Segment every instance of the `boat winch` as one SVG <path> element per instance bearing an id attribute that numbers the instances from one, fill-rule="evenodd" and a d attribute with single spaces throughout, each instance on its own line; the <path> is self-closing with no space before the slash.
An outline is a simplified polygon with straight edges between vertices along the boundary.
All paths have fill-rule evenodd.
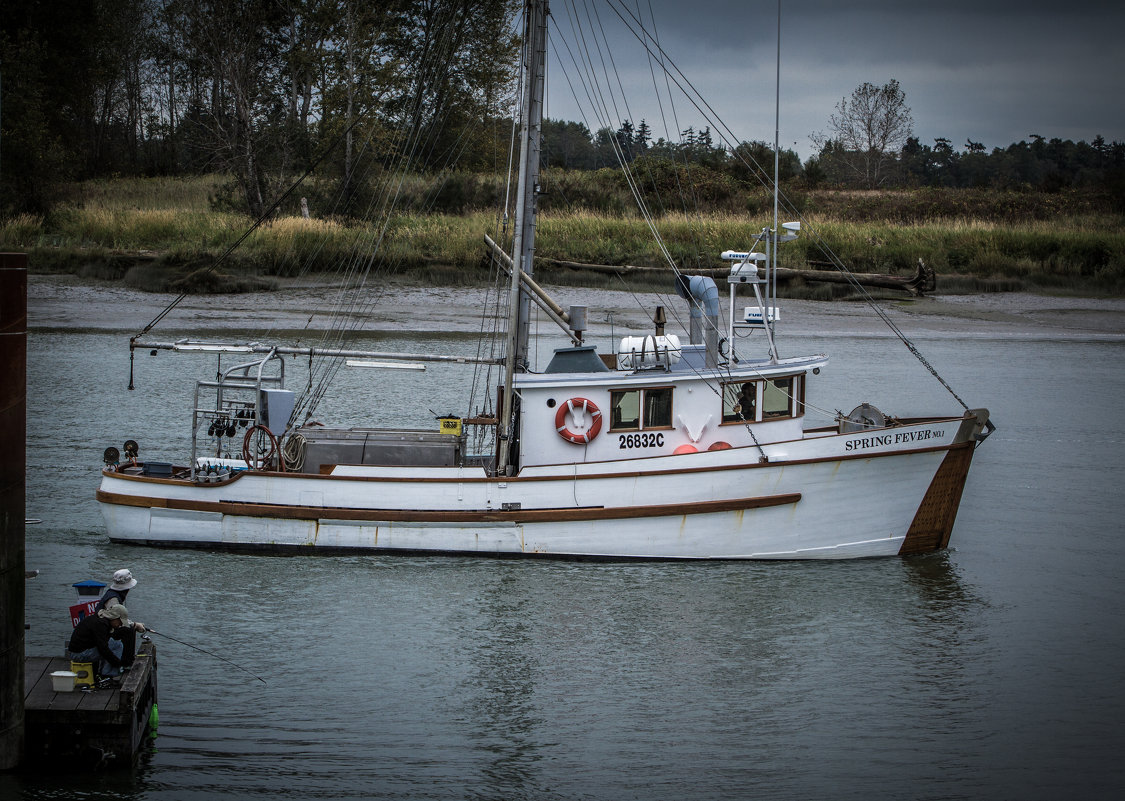
<path id="1" fill-rule="evenodd" d="M 846 416 L 841 415 L 837 417 L 839 424 L 839 434 L 852 433 L 887 427 L 887 418 L 879 409 L 868 403 L 863 403 L 856 407 Z"/>

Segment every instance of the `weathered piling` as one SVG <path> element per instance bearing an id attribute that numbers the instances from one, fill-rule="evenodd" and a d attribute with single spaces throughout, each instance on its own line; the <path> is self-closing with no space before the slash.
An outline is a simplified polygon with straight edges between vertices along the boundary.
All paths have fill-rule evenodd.
<path id="1" fill-rule="evenodd" d="M 25 606 L 24 601 L 25 542 L 26 333 L 27 254 L 0 253 L 0 770 L 12 769 L 21 762 L 24 733 L 23 687 Z"/>

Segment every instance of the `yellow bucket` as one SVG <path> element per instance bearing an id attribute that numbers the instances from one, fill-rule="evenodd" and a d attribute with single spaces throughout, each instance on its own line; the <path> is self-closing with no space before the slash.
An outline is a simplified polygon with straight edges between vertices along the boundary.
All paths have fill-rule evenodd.
<path id="1" fill-rule="evenodd" d="M 77 676 L 74 682 L 75 686 L 84 685 L 88 685 L 92 687 L 94 684 L 94 677 L 93 664 L 89 662 L 81 662 L 71 661 L 70 666 L 70 670 Z"/>

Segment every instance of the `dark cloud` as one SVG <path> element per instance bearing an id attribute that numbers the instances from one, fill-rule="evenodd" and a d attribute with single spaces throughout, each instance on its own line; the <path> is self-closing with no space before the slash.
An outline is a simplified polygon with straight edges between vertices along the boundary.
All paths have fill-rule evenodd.
<path id="1" fill-rule="evenodd" d="M 808 135 L 825 128 L 836 104 L 865 80 L 879 85 L 897 78 L 913 111 L 916 135 L 926 143 L 941 135 L 961 146 L 968 137 L 994 148 L 1028 138 L 1030 134 L 1090 141 L 1097 135 L 1125 142 L 1125 47 L 1120 43 L 1125 4 L 964 1 L 927 4 L 858 0 L 844 3 L 810 0 L 782 4 L 781 141 L 807 157 L 813 150 Z M 716 0 L 627 0 L 616 5 L 648 20 L 651 7 L 661 45 L 742 139 L 772 140 L 777 3 Z M 647 61 L 608 4 L 598 3 L 597 17 L 613 50 L 613 65 L 627 89 L 653 89 Z M 570 0 L 553 0 L 552 11 L 561 36 L 569 36 L 569 20 L 577 13 L 588 30 L 593 0 L 581 1 L 572 13 Z M 551 73 L 551 116 L 577 119 L 576 106 L 561 75 Z M 637 101 L 631 116 L 645 118 L 660 132 L 661 110 L 653 101 Z M 700 123 L 694 109 L 677 99 L 676 114 L 681 128 Z"/>

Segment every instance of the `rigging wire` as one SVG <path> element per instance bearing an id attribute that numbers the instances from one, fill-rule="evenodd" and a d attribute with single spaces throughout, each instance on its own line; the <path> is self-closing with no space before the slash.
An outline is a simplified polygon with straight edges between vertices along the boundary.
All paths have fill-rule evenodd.
<path id="1" fill-rule="evenodd" d="M 382 190 L 373 196 L 369 217 L 378 221 L 369 240 L 366 263 L 362 272 L 357 272 L 354 283 L 357 290 L 365 286 L 380 253 L 384 272 L 396 272 L 404 257 L 400 254 L 387 259 L 383 246 L 388 236 L 409 175 L 420 166 L 444 161 L 438 172 L 440 180 L 433 181 L 418 212 L 425 214 L 432 209 L 449 174 L 449 168 L 455 163 L 470 143 L 474 128 L 466 127 L 455 140 L 445 147 L 443 154 L 438 152 L 439 134 L 450 112 L 449 105 L 437 104 L 438 111 L 423 125 L 421 121 L 422 98 L 432 90 L 434 82 L 441 77 L 441 68 L 447 61 L 448 48 L 454 44 L 451 34 L 452 26 L 439 26 L 444 35 L 430 52 L 429 63 L 420 69 L 416 101 L 400 119 L 399 132 L 394 141 L 396 156 L 383 172 Z M 340 339 L 350 335 L 383 297 L 387 290 L 382 283 L 363 300 L 358 291 L 344 294 L 352 300 L 337 307 L 324 336 Z M 343 363 L 342 359 L 326 360 L 316 391 L 302 401 L 302 407 L 316 408 Z"/>
<path id="2" fill-rule="evenodd" d="M 319 166 L 343 139 L 347 132 L 356 126 L 362 117 L 358 118 L 330 143 L 329 147 L 321 154 L 296 182 L 295 182 L 272 203 L 236 241 L 225 250 L 202 274 L 211 273 L 278 209 L 281 205 Z M 133 340 L 145 335 L 163 320 L 167 315 L 187 297 L 189 293 L 185 291 L 180 294 L 136 335 Z"/>
<path id="3" fill-rule="evenodd" d="M 649 55 L 659 63 L 667 81 L 674 85 L 716 131 L 720 139 L 732 156 L 744 164 L 763 186 L 773 189 L 773 180 L 769 179 L 767 170 L 746 150 L 738 147 L 739 143 L 733 132 L 664 50 L 654 32 L 650 33 L 639 17 L 619 0 L 610 0 L 609 5 L 628 31 L 639 41 Z M 829 259 L 835 269 L 845 276 L 849 285 L 858 293 L 910 352 L 940 383 L 965 410 L 967 405 L 877 302 L 821 237 L 808 224 L 804 217 L 778 188 L 779 202 L 783 205 L 787 216 L 800 220 L 813 241 Z M 629 177 L 628 165 L 622 164 L 629 186 L 643 215 L 648 219 L 647 209 L 634 188 L 636 183 Z M 658 238 L 658 247 L 676 274 L 681 273 Z M 587 59 L 584 74 L 590 76 L 592 59 Z M 624 161 L 618 147 L 613 148 L 619 159 Z M 590 97 L 590 86 L 595 85 L 592 79 L 585 92 Z M 655 236 L 660 236 L 649 222 Z M 578 96 L 574 93 L 576 102 L 581 106 Z M 599 122 L 607 118 L 598 114 Z M 598 103 L 591 101 L 592 106 L 596 109 Z"/>
<path id="4" fill-rule="evenodd" d="M 674 274 L 679 277 L 681 271 L 664 246 L 642 192 L 639 191 L 639 186 L 633 177 L 631 168 L 615 137 L 609 141 L 618 159 L 621 168 L 625 174 L 627 182 L 633 194 L 639 210 L 646 221 Z M 604 101 L 605 90 L 601 89 L 600 84 L 594 77 L 596 71 L 593 67 L 594 59 L 588 55 L 588 50 L 584 51 L 581 47 L 571 48 L 564 38 L 564 45 L 573 63 L 577 62 L 574 56 L 575 50 L 587 54 L 583 59 L 584 68 L 578 71 L 579 75 L 586 76 L 583 85 L 585 93 L 595 111 L 600 123 L 604 125 L 608 120 L 608 104 Z M 617 274 L 617 278 L 625 289 L 630 292 L 638 306 L 643 308 L 644 304 L 628 286 L 621 275 Z M 582 108 L 582 104 L 575 91 L 568 74 L 564 71 L 570 88 L 576 102 Z M 721 395 L 722 391 L 721 387 L 709 381 L 706 383 L 716 395 Z M 748 424 L 747 429 L 763 457 L 765 454 Z M 724 365 L 728 378 L 733 379 L 732 370 L 733 362 L 729 361 Z M 668 69 L 664 65 L 665 55 L 660 51 L 659 59 L 667 81 Z M 675 306 L 671 306 L 670 310 L 672 317 L 682 324 Z M 572 26 L 578 30 L 582 20 L 572 15 Z M 832 413 L 828 410 L 821 409 L 805 402 L 805 406 L 816 409 L 827 416 Z M 693 206 L 698 212 L 699 204 L 693 190 L 692 199 L 696 201 Z M 769 381 L 759 370 L 755 369 L 755 373 L 760 378 Z M 792 401 L 796 400 L 792 394 L 783 390 L 784 394 Z M 689 303 L 698 305 L 698 301 L 693 298 L 689 298 Z M 600 41 L 608 41 L 603 30 Z M 748 362 L 743 362 L 742 367 L 748 367 L 753 366 Z M 650 71 L 652 67 L 651 62 L 653 55 L 650 50 Z M 583 37 L 582 42 L 588 42 L 590 37 Z M 685 199 L 681 185 L 681 200 Z M 655 24 L 652 36 L 655 42 Z M 604 68 L 605 59 L 599 59 Z M 757 174 L 764 174 L 764 170 L 759 170 Z M 694 369 L 696 373 L 702 377 L 698 369 Z M 603 98 L 596 102 L 593 97 Z M 671 107 L 674 113 L 674 103 L 670 103 Z M 620 87 L 620 80 L 618 75 L 617 83 Z M 594 41 L 598 43 L 599 39 L 595 37 Z M 771 381 L 772 385 L 776 387 L 776 383 Z M 659 87 L 656 95 L 659 97 Z M 646 29 L 644 34 L 649 35 Z M 677 170 L 677 180 L 679 175 Z"/>
<path id="5" fill-rule="evenodd" d="M 333 282 L 342 285 L 336 302 L 328 312 L 317 344 L 326 349 L 338 348 L 362 326 L 365 318 L 387 292 L 385 282 L 375 282 L 380 275 L 398 272 L 405 255 L 386 248 L 413 174 L 418 170 L 435 169 L 434 177 L 415 202 L 422 215 L 432 210 L 453 168 L 470 145 L 477 128 L 465 125 L 451 142 L 440 135 L 454 106 L 437 101 L 453 55 L 460 43 L 454 33 L 458 26 L 444 23 L 433 26 L 439 34 L 431 40 L 415 73 L 414 100 L 402 108 L 396 118 L 377 118 L 362 106 L 355 119 L 333 140 L 330 146 L 207 271 L 213 271 L 282 205 L 352 131 L 367 119 L 374 118 L 360 144 L 350 187 L 370 184 L 365 217 L 374 222 L 353 239 L 349 256 L 339 259 Z M 309 419 L 345 360 L 332 358 L 311 359 L 308 380 L 297 400 L 291 420 Z M 297 275 L 310 273 L 328 238 L 322 237 L 301 255 L 299 243 L 290 239 L 282 260 L 303 261 Z M 184 292 L 133 339 L 139 338 L 161 322 L 188 295 Z M 349 199 L 342 183 L 333 194 L 332 210 L 339 210 Z M 381 161 L 373 145 L 378 132 L 386 133 Z M 448 15 L 465 15 L 473 12 L 467 5 L 457 5 Z M 307 332 L 316 313 L 310 315 L 303 328 Z M 133 387 L 131 349 L 130 389 Z M 506 14 L 504 25 L 514 18 Z"/>
<path id="6" fill-rule="evenodd" d="M 437 179 L 422 200 L 423 211 L 434 208 L 438 191 L 450 177 L 447 172 L 469 145 L 467 129 L 454 142 L 442 143 L 438 134 L 451 109 L 439 106 L 428 116 L 423 105 L 441 75 L 443 47 L 435 45 L 419 71 L 414 104 L 403 111 L 390 138 L 392 154 L 379 169 L 372 159 L 360 174 L 365 179 L 378 172 L 367 209 L 374 222 L 354 243 L 351 257 L 343 260 L 337 273 L 346 290 L 332 311 L 320 341 L 325 348 L 342 342 L 362 325 L 365 316 L 387 293 L 386 283 L 370 287 L 373 278 L 398 271 L 404 255 L 387 252 L 387 245 L 413 169 L 428 164 L 440 167 Z M 604 128 L 619 115 L 618 90 L 627 116 L 631 114 L 606 28 L 596 8 L 583 0 L 584 16 L 571 4 L 566 5 L 575 31 L 590 31 L 575 48 L 561 36 L 593 115 Z M 660 46 L 650 0 L 651 33 L 641 20 L 639 1 L 635 13 L 620 1 L 609 4 L 620 21 L 645 47 L 665 133 L 670 133 L 655 69 L 663 72 L 670 114 L 678 129 L 679 123 L 672 88 L 673 84 L 715 129 L 722 143 L 767 187 L 766 172 L 738 143 L 732 132 Z M 643 185 L 656 182 L 650 170 L 646 182 L 630 164 L 621 142 L 611 135 L 609 144 L 621 166 L 630 192 L 663 258 L 676 277 L 683 274 L 660 233 L 650 202 L 663 214 L 663 202 L 658 192 L 648 193 Z M 908 349 L 962 405 L 969 408 L 816 233 L 810 229 L 808 234 Z M 312 415 L 344 361 L 325 358 L 315 370 L 310 366 L 308 389 L 300 398 L 292 419 Z M 260 227 L 367 114 L 365 108 L 317 160 L 207 271 L 213 271 L 255 230 Z M 685 156 L 687 187 L 680 183 L 680 170 L 673 171 L 686 217 L 701 215 L 689 158 Z M 497 242 L 506 243 L 514 145 L 510 150 L 503 218 L 497 220 Z M 148 332 L 188 295 L 183 292 L 132 341 Z M 372 154 L 376 126 L 370 126 L 359 150 Z M 686 328 L 675 303 L 664 301 L 671 317 Z M 305 258 L 306 271 L 324 246 L 323 239 Z M 568 70 L 562 70 L 576 102 L 584 109 Z M 786 213 L 804 219 L 786 197 Z M 448 45 L 449 26 L 445 26 L 438 44 Z M 489 258 L 493 277 L 500 271 L 494 255 Z M 500 315 L 485 313 L 481 321 L 482 333 L 488 316 L 498 321 Z M 488 364 L 483 371 L 488 382 L 495 367 Z M 476 391 L 476 375 L 469 403 L 471 411 Z M 336 199 L 340 205 L 345 201 L 341 187 Z M 484 309 L 493 307 L 488 294 Z M 516 125 L 513 119 L 512 140 L 514 144 Z M 495 336 L 491 346 L 493 354 L 497 348 Z M 645 307 L 633 291 L 634 301 Z M 694 200 L 689 211 L 687 195 Z M 703 248 L 696 246 L 697 260 Z M 700 302 L 689 297 L 689 305 Z M 697 246 L 700 234 L 694 229 Z M 711 386 L 718 395 L 722 388 Z"/>
<path id="7" fill-rule="evenodd" d="M 608 42 L 608 38 L 603 34 L 600 39 L 592 34 L 585 36 L 582 18 L 569 4 L 571 27 L 578 40 L 573 47 L 565 37 L 561 37 L 565 48 L 579 78 L 592 112 L 602 128 L 610 128 L 609 105 L 615 106 L 612 89 L 603 88 L 603 83 L 599 80 L 594 58 L 589 51 L 591 40 L 595 47 L 602 41 Z M 644 195 L 631 169 L 628 161 L 616 137 L 610 136 L 608 141 L 640 213 L 666 263 L 677 277 L 681 275 L 681 271 L 665 244 Z M 673 319 L 683 327 L 687 328 L 679 314 L 678 307 L 658 293 Z M 586 113 L 586 108 L 575 91 L 568 74 L 564 69 L 572 94 L 584 117 Z M 699 304 L 694 298 L 688 298 L 689 304 Z M 596 60 L 604 66 L 604 58 L 600 57 Z M 607 78 L 606 84 L 611 87 L 614 82 Z M 588 24 L 593 24 L 587 15 Z M 611 101 L 605 101 L 608 94 Z"/>

